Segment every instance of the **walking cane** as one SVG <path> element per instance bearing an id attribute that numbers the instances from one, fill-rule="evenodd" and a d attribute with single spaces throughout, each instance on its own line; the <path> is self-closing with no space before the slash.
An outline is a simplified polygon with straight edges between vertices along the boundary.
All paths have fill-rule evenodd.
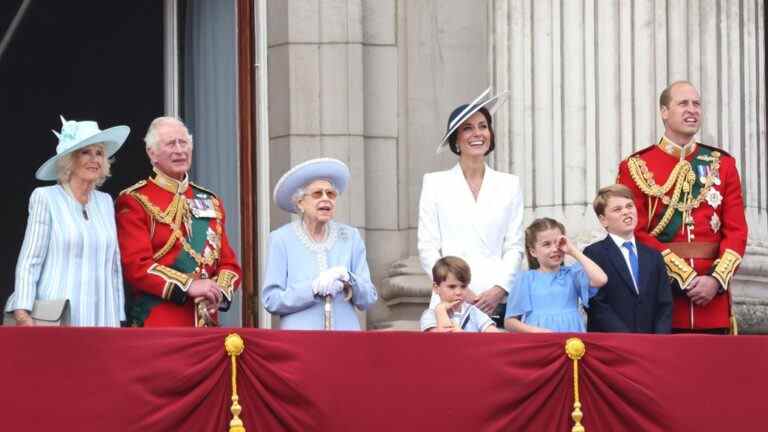
<path id="1" fill-rule="evenodd" d="M 332 330 L 332 295 L 324 295 L 324 330 Z"/>

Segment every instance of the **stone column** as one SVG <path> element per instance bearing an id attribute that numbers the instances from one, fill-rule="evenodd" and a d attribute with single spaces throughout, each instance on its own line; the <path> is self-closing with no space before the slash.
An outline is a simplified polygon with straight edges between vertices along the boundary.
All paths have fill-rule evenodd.
<path id="1" fill-rule="evenodd" d="M 458 160 L 451 152 L 436 153 L 437 144 L 445 131 L 448 115 L 455 106 L 470 101 L 489 85 L 488 36 L 488 2 L 459 0 L 403 0 L 393 1 L 367 0 L 365 4 L 365 32 L 374 29 L 374 13 L 393 13 L 392 39 L 385 39 L 386 43 L 393 43 L 392 52 L 397 61 L 396 80 L 396 147 L 384 153 L 372 146 L 366 145 L 367 168 L 372 175 L 393 162 L 395 169 L 386 172 L 384 186 L 370 186 L 382 180 L 368 177 L 369 192 L 366 200 L 369 213 L 368 250 L 381 300 L 379 305 L 369 313 L 369 326 L 377 328 L 417 329 L 420 314 L 426 308 L 431 291 L 431 278 L 421 269 L 416 250 L 416 230 L 418 223 L 418 204 L 423 173 L 451 168 Z M 380 98 L 366 92 L 366 118 L 389 114 L 389 108 L 382 114 Z M 373 49 L 381 43 L 366 38 L 366 49 Z M 374 71 L 366 69 L 366 88 Z M 365 144 L 378 142 L 367 138 Z M 369 125 L 366 119 L 366 133 L 369 134 Z"/>
<path id="2" fill-rule="evenodd" d="M 619 161 L 629 154 L 656 142 L 664 130 L 658 114 L 658 94 L 670 82 L 687 78 L 700 89 L 704 108 L 704 118 L 699 140 L 728 150 L 740 163 L 750 234 L 748 251 L 734 285 L 737 315 L 747 331 L 768 331 L 764 318 L 768 315 L 768 179 L 766 153 L 766 115 L 764 2 L 651 0 L 492 0 L 492 80 L 496 90 L 510 89 L 512 98 L 496 117 L 498 145 L 494 160 L 495 168 L 520 175 L 525 185 L 527 220 L 544 214 L 562 220 L 582 244 L 602 235 L 589 205 L 598 187 L 614 182 Z"/>
<path id="3" fill-rule="evenodd" d="M 365 228 L 366 208 L 365 202 L 366 182 L 364 131 L 363 76 L 364 62 L 361 0 L 328 0 L 310 1 L 286 0 L 267 3 L 268 24 L 270 149 L 270 189 L 291 166 L 310 159 L 320 157 L 335 157 L 347 163 L 353 173 L 348 189 L 340 199 L 335 220 L 361 228 Z M 290 220 L 290 216 L 272 204 L 270 216 L 271 229 L 277 228 Z"/>
<path id="4" fill-rule="evenodd" d="M 290 167 L 305 160 L 323 156 L 339 158 L 350 166 L 352 174 L 349 190 L 340 201 L 337 216 L 338 220 L 357 226 L 364 226 L 365 212 L 363 197 L 365 191 L 363 137 L 363 54 L 361 1 L 332 0 L 310 1 L 288 0 L 268 3 L 269 24 L 268 28 L 271 185 Z M 271 225 L 273 229 L 287 222 L 290 217 L 273 205 L 271 216 Z"/>

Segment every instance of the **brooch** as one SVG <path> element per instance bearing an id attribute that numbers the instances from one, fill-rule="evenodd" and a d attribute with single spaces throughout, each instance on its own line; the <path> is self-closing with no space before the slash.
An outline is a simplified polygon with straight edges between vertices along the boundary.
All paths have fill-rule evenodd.
<path id="1" fill-rule="evenodd" d="M 721 222 L 717 214 L 716 213 L 711 217 L 710 222 L 710 226 L 713 231 L 713 232 L 717 233 L 719 230 L 721 226 Z"/>
<path id="2" fill-rule="evenodd" d="M 722 196 L 718 190 L 712 187 L 707 193 L 706 198 L 707 203 L 712 207 L 716 209 L 722 202 Z"/>

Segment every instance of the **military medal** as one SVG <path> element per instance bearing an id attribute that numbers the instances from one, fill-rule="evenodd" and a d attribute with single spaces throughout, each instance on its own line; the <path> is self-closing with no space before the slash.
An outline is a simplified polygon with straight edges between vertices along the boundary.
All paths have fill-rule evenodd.
<path id="1" fill-rule="evenodd" d="M 721 227 L 721 223 L 720 219 L 716 213 L 714 214 L 713 214 L 710 220 L 710 226 L 713 231 L 713 232 L 717 233 Z"/>
<path id="2" fill-rule="evenodd" d="M 698 176 L 699 181 L 704 185 L 706 185 L 707 181 L 710 176 L 710 167 L 707 165 L 698 165 L 696 168 Z"/>
<path id="3" fill-rule="evenodd" d="M 706 198 L 707 203 L 712 207 L 716 209 L 722 202 L 722 196 L 718 190 L 712 187 L 707 193 Z"/>
<path id="4" fill-rule="evenodd" d="M 212 200 L 207 196 L 201 197 L 201 194 L 198 194 L 196 198 L 188 199 L 189 206 L 191 211 L 196 218 L 216 218 L 217 214 L 216 209 Z"/>

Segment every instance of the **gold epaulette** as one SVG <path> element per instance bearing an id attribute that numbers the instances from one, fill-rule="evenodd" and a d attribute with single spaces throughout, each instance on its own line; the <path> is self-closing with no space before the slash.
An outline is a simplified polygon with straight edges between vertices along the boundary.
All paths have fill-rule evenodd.
<path id="1" fill-rule="evenodd" d="M 729 156 L 733 157 L 729 153 L 721 148 L 710 145 L 705 144 L 698 142 L 697 143 L 698 146 L 707 148 L 714 152 L 718 152 L 718 156 L 726 155 L 724 156 Z"/>
<path id="2" fill-rule="evenodd" d="M 725 290 L 727 290 L 730 281 L 742 259 L 741 255 L 730 249 L 726 249 L 722 256 L 714 262 L 714 269 L 711 275 L 716 278 L 723 288 Z"/>
<path id="3" fill-rule="evenodd" d="M 120 194 L 121 195 L 129 193 L 146 185 L 148 181 L 144 180 L 141 180 L 133 185 L 121 191 Z"/>
<path id="4" fill-rule="evenodd" d="M 194 188 L 199 189 L 213 196 L 213 197 L 218 198 L 216 194 L 212 191 L 195 183 L 191 182 L 189 184 L 194 187 Z"/>
<path id="5" fill-rule="evenodd" d="M 690 283 L 697 274 L 695 270 L 683 259 L 674 253 L 669 249 L 667 249 L 662 252 L 663 259 L 667 268 L 668 275 L 678 282 L 681 289 L 686 289 Z"/>

